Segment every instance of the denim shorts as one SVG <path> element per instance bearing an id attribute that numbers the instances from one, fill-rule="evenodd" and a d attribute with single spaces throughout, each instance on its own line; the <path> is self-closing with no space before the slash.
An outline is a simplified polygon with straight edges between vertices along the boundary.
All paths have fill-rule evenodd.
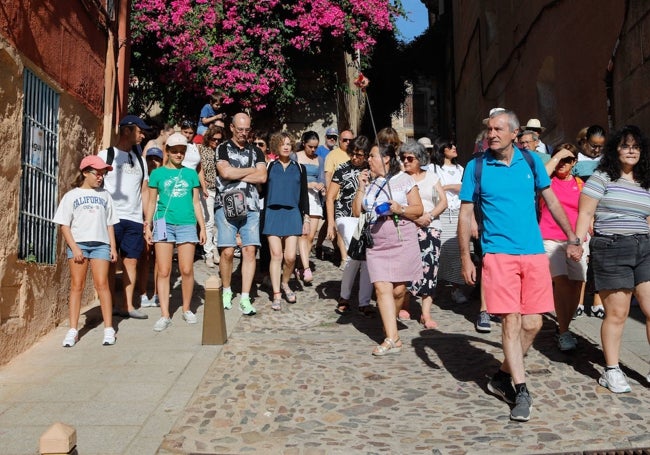
<path id="1" fill-rule="evenodd" d="M 114 229 L 117 247 L 116 248 L 123 258 L 138 259 L 144 250 L 145 244 L 143 233 L 143 223 L 138 223 L 130 220 L 120 219 L 119 223 L 114 225 Z"/>
<path id="2" fill-rule="evenodd" d="M 199 241 L 197 233 L 197 227 L 195 224 L 189 225 L 180 225 L 166 224 L 167 235 L 166 239 L 157 239 L 154 232 L 154 242 L 160 242 L 181 244 L 186 243 L 198 243 Z"/>
<path id="3" fill-rule="evenodd" d="M 242 246 L 260 246 L 260 236 L 259 231 L 260 213 L 256 211 L 248 211 L 246 219 L 235 221 L 228 221 L 225 216 L 223 208 L 221 206 L 215 210 L 215 219 L 218 231 L 217 238 L 217 244 L 218 248 L 233 247 L 237 246 L 236 238 L 236 234 L 239 233 L 241 238 Z"/>
<path id="4" fill-rule="evenodd" d="M 110 254 L 110 245 L 102 242 L 96 242 L 93 241 L 89 242 L 77 242 L 78 247 L 82 250 L 84 258 L 91 259 L 102 259 L 107 261 L 111 261 Z M 72 259 L 73 257 L 72 250 L 67 246 L 67 258 Z"/>
<path id="5" fill-rule="evenodd" d="M 637 285 L 643 282 L 650 281 L 650 234 L 637 234 L 635 235 L 614 235 L 610 236 L 596 235 L 590 240 L 590 254 L 594 275 L 594 282 L 596 290 L 616 290 L 620 289 L 631 290 Z"/>

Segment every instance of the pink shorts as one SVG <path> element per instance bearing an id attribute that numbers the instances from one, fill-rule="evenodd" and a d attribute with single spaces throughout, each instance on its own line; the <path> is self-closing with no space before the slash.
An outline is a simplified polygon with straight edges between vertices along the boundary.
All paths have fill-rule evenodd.
<path id="1" fill-rule="evenodd" d="M 486 254 L 483 259 L 482 278 L 482 284 L 487 310 L 491 314 L 509 314 L 513 313 L 528 314 L 539 314 L 554 311 L 554 303 L 548 256 L 544 254 L 530 255 Z"/>

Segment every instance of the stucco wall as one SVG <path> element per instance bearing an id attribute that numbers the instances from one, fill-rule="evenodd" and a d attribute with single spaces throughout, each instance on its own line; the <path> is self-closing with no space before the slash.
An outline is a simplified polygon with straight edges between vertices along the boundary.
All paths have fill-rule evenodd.
<path id="1" fill-rule="evenodd" d="M 30 346 L 42 336 L 67 318 L 67 301 L 69 286 L 69 275 L 64 250 L 64 241 L 59 233 L 57 244 L 57 264 L 52 266 L 27 263 L 18 259 L 18 236 L 17 232 L 21 173 L 21 153 L 23 102 L 23 71 L 26 66 L 60 94 L 59 122 L 59 198 L 66 191 L 76 175 L 78 164 L 83 154 L 96 152 L 101 125 L 98 116 L 88 108 L 87 103 L 81 103 L 76 94 L 72 96 L 63 90 L 60 84 L 51 78 L 0 37 L 0 105 L 2 109 L 0 116 L 0 141 L 3 145 L 3 152 L 0 156 L 0 186 L 3 190 L 3 196 L 0 200 L 0 255 L 0 364 L 5 363 Z M 93 296 L 92 285 L 88 285 L 84 297 L 84 302 L 89 302 Z"/>
<path id="2" fill-rule="evenodd" d="M 461 2 L 453 2 L 456 110 L 458 150 L 466 159 L 471 153 L 474 139 L 481 129 L 481 120 L 486 117 L 490 108 L 499 106 L 514 109 L 523 124 L 530 118 L 538 118 L 547 129 L 542 138 L 552 144 L 564 140 L 573 140 L 580 128 L 596 123 L 607 126 L 607 108 L 606 79 L 608 63 L 624 20 L 625 2 L 620 0 L 603 0 L 596 5 L 588 0 L 555 1 L 549 0 L 534 0 L 505 2 L 474 0 L 465 0 Z M 620 47 L 619 53 L 628 51 Z"/>

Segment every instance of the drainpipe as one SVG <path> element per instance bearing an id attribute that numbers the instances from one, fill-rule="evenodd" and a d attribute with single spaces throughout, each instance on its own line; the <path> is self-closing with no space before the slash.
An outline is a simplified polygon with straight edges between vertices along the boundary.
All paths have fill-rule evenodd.
<path id="1" fill-rule="evenodd" d="M 129 25 L 131 0 L 119 0 L 119 6 L 117 19 L 118 21 L 118 44 L 117 67 L 117 95 L 115 111 L 115 126 L 119 121 L 119 119 L 126 115 L 128 107 L 128 88 L 130 61 L 130 34 Z"/>
<path id="2" fill-rule="evenodd" d="M 105 62 L 104 91 L 104 106 L 103 129 L 101 148 L 106 148 L 110 146 L 113 129 L 113 114 L 115 102 L 115 85 L 116 81 L 115 76 L 116 71 L 115 52 L 115 38 L 111 24 L 108 28 L 107 49 Z"/>

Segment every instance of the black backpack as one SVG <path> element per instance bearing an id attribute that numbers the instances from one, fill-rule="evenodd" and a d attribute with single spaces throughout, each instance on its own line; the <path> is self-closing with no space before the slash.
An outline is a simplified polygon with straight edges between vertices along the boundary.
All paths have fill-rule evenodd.
<path id="1" fill-rule="evenodd" d="M 481 197 L 480 193 L 481 189 L 481 184 L 482 170 L 486 152 L 476 153 L 475 160 L 474 177 L 475 181 L 475 186 L 473 194 L 474 212 L 479 231 L 483 230 L 483 214 L 481 208 Z M 534 180 L 537 178 L 533 156 L 528 150 L 519 149 L 528 164 L 533 172 Z M 535 205 L 538 221 L 540 216 L 538 191 L 535 191 Z"/>
<path id="2" fill-rule="evenodd" d="M 141 181 L 141 185 L 143 184 L 145 171 L 143 162 L 140 152 L 139 154 L 140 149 L 138 145 L 134 145 L 128 153 L 134 153 L 141 168 L 142 172 Z M 115 155 L 115 150 L 112 146 L 107 149 L 107 153 L 106 164 L 112 165 Z"/>

